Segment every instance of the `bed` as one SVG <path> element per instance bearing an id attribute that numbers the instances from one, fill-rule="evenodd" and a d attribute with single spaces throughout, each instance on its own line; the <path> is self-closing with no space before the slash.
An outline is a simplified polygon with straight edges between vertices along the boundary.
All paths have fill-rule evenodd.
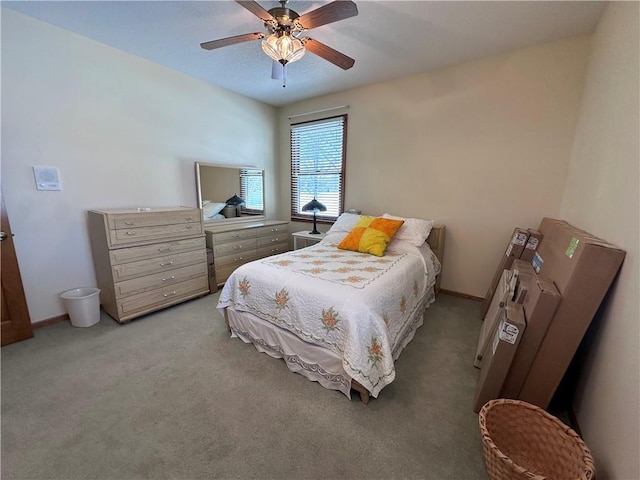
<path id="1" fill-rule="evenodd" d="M 338 390 L 350 398 L 352 389 L 356 390 L 365 404 L 395 379 L 394 363 L 422 324 L 425 310 L 434 301 L 439 289 L 445 230 L 444 225 L 432 225 L 425 241 L 420 246 L 393 237 L 382 257 L 336 248 L 347 233 L 336 227 L 347 214 L 343 214 L 321 242 L 311 246 L 247 263 L 234 271 L 222 289 L 217 307 L 224 317 L 232 336 L 254 345 L 256 349 L 273 357 L 283 359 L 289 369 L 319 383 L 327 389 Z"/>

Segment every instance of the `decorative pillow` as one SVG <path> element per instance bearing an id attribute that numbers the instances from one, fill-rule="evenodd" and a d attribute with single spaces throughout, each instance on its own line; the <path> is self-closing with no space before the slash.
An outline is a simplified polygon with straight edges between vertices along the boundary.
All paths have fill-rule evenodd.
<path id="1" fill-rule="evenodd" d="M 394 235 L 403 224 L 403 220 L 388 219 L 380 217 L 362 216 L 354 227 L 338 246 L 340 249 L 356 251 L 371 254 L 382 257 L 389 242 Z"/>
<path id="2" fill-rule="evenodd" d="M 349 213 L 346 212 L 341 214 L 338 218 L 330 228 L 327 233 L 338 233 L 342 232 L 346 233 L 350 232 L 358 221 L 362 215 Z"/>
<path id="3" fill-rule="evenodd" d="M 434 224 L 433 220 L 427 220 L 412 218 L 406 218 L 392 215 L 385 213 L 382 218 L 405 220 L 403 225 L 396 234 L 395 238 L 406 241 L 418 247 L 422 245 L 427 239 Z"/>
<path id="4" fill-rule="evenodd" d="M 211 218 L 220 213 L 227 203 L 219 203 L 209 202 L 203 206 L 203 214 L 204 218 Z"/>

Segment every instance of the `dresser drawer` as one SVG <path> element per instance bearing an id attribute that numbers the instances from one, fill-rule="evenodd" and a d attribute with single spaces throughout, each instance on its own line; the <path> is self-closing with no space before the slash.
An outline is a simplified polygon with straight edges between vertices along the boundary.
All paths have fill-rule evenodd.
<path id="1" fill-rule="evenodd" d="M 248 239 L 255 238 L 256 236 L 256 228 L 249 228 L 251 229 L 246 229 L 226 232 L 222 232 L 213 234 L 213 240 L 215 246 L 222 243 Z"/>
<path id="2" fill-rule="evenodd" d="M 216 271 L 216 279 L 218 284 L 225 283 L 226 281 L 229 277 L 238 267 L 239 266 L 233 266 L 231 267 L 227 267 L 221 268 Z"/>
<path id="3" fill-rule="evenodd" d="M 199 209 L 183 209 L 179 211 L 138 212 L 119 214 L 110 214 L 106 217 L 109 229 L 127 229 L 141 227 L 160 226 L 172 224 L 176 224 L 200 222 L 200 216 L 201 214 Z"/>
<path id="4" fill-rule="evenodd" d="M 244 240 L 231 242 L 227 243 L 217 244 L 214 247 L 214 255 L 219 256 L 245 252 L 256 248 L 256 239 L 254 238 Z"/>
<path id="5" fill-rule="evenodd" d="M 115 288 L 116 298 L 124 297 L 160 288 L 169 287 L 175 284 L 208 274 L 206 262 L 179 268 L 168 271 L 137 278 L 116 283 Z"/>
<path id="6" fill-rule="evenodd" d="M 271 245 L 257 249 L 257 258 L 262 258 L 290 251 L 288 242 L 285 243 L 282 243 Z"/>
<path id="7" fill-rule="evenodd" d="M 222 256 L 215 256 L 214 259 L 216 271 L 220 268 L 227 267 L 236 267 L 248 262 L 256 259 L 256 251 L 254 248 L 252 251 Z"/>
<path id="8" fill-rule="evenodd" d="M 112 266 L 112 271 L 114 282 L 118 282 L 124 280 L 167 271 L 180 267 L 193 264 L 200 263 L 206 264 L 206 252 L 203 248 L 202 250 L 182 253 L 171 255 L 161 256 L 149 259 L 126 263 Z"/>
<path id="9" fill-rule="evenodd" d="M 201 250 L 205 245 L 205 238 L 201 237 L 169 242 L 165 242 L 142 246 L 130 247 L 111 250 L 109 254 L 112 264 L 115 265 L 132 261 L 156 257 L 159 255 L 164 255 L 184 252 L 194 250 Z"/>
<path id="10" fill-rule="evenodd" d="M 117 300 L 117 307 L 120 320 L 126 320 L 144 311 L 152 311 L 185 300 L 185 299 L 205 294 L 209 292 L 208 279 L 206 275 L 163 288 L 127 297 Z"/>
<path id="11" fill-rule="evenodd" d="M 174 237 L 195 236 L 203 234 L 201 222 L 187 223 L 156 226 L 134 228 L 111 230 L 109 232 L 110 244 L 113 246 L 147 242 L 157 240 L 165 240 Z"/>
<path id="12" fill-rule="evenodd" d="M 258 237 L 277 234 L 286 235 L 288 231 L 288 224 L 283 224 L 281 225 L 276 225 L 270 226 L 260 227 L 256 229 L 256 233 Z"/>
<path id="13" fill-rule="evenodd" d="M 274 234 L 267 236 L 258 237 L 257 242 L 257 247 L 259 248 L 280 243 L 289 242 L 289 236 L 286 232 L 279 234 Z"/>

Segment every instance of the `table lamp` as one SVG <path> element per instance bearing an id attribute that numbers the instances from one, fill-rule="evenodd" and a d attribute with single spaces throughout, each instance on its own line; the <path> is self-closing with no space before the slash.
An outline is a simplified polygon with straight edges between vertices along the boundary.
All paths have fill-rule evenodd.
<path id="1" fill-rule="evenodd" d="M 314 199 L 302 207 L 302 211 L 306 212 L 309 211 L 313 211 L 313 230 L 309 234 L 320 234 L 316 227 L 316 213 L 319 211 L 326 211 L 327 209 L 323 204 L 318 201 L 314 198 Z"/>
<path id="2" fill-rule="evenodd" d="M 234 207 L 235 209 L 236 214 L 235 215 L 236 217 L 240 216 L 239 207 L 245 204 L 245 201 L 240 197 L 236 195 L 238 194 L 233 194 L 235 195 L 226 200 L 226 205 L 229 206 Z"/>

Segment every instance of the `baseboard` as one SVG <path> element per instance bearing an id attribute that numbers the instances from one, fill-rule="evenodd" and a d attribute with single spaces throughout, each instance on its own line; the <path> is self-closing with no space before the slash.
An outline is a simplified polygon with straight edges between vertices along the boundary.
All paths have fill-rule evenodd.
<path id="1" fill-rule="evenodd" d="M 484 299 L 484 297 L 479 297 L 472 295 L 453 291 L 444 289 L 440 289 L 440 293 L 443 293 L 449 295 L 463 298 L 468 299 L 475 301 L 482 302 Z"/>
<path id="2" fill-rule="evenodd" d="M 70 319 L 68 315 L 69 314 L 64 314 L 58 316 L 35 322 L 32 323 L 32 328 L 36 329 L 39 328 L 47 326 L 53 324 L 68 320 Z"/>

